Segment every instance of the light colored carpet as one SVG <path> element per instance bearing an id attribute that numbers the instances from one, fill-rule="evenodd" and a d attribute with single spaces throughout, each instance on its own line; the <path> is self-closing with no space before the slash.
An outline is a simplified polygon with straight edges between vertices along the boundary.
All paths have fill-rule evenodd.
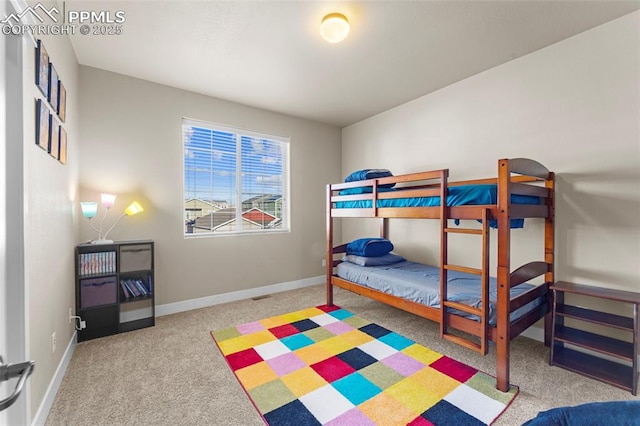
<path id="1" fill-rule="evenodd" d="M 262 420 L 228 367 L 210 335 L 211 331 L 324 303 L 324 285 L 281 293 L 259 300 L 245 300 L 157 318 L 155 327 L 130 332 L 78 344 L 45 425 L 263 425 Z M 548 349 L 542 343 L 520 336 L 511 343 L 511 382 L 521 388 L 514 402 L 498 420 L 495 425 L 519 425 L 545 409 L 596 401 L 639 400 L 630 393 L 559 368 L 548 366 Z M 493 350 L 485 357 L 439 338 L 438 324 L 356 295 L 336 289 L 335 303 L 362 317 L 390 329 L 434 350 L 493 375 L 495 371 L 495 358 Z"/>

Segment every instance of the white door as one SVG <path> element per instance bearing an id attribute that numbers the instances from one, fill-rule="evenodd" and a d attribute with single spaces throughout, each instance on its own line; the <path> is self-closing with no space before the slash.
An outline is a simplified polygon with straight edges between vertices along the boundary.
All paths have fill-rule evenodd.
<path id="1" fill-rule="evenodd" d="M 0 352 L 5 364 L 17 364 L 26 360 L 26 338 L 24 260 L 24 240 L 23 127 L 23 74 L 22 70 L 23 40 L 16 36 L 2 34 L 0 38 L 0 277 Z M 0 412 L 0 425 L 19 425 L 28 424 L 28 393 L 24 390 L 10 408 Z M 11 395 L 17 383 L 17 378 L 6 382 L 0 382 L 0 402 Z M 2 19 L 15 10 L 9 1 L 0 1 L 0 15 Z"/>

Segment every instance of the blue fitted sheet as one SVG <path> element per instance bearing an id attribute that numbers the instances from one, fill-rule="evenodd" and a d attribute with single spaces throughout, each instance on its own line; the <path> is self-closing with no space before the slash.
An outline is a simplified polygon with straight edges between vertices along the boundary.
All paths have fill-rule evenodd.
<path id="1" fill-rule="evenodd" d="M 337 267 L 337 275 L 346 280 L 434 308 L 440 308 L 440 269 L 436 267 L 408 261 L 382 266 L 361 266 L 348 262 L 341 262 Z M 477 308 L 481 307 L 481 283 L 480 276 L 456 271 L 448 271 L 448 300 L 466 304 Z M 496 279 L 492 277 L 490 281 L 489 325 L 495 326 L 496 320 L 497 287 Z M 517 309 L 510 314 L 510 321 L 513 322 L 545 302 L 542 296 Z M 535 286 L 525 283 L 511 288 L 511 298 L 520 294 Z M 478 316 L 455 310 L 450 312 L 475 320 L 479 320 Z"/>

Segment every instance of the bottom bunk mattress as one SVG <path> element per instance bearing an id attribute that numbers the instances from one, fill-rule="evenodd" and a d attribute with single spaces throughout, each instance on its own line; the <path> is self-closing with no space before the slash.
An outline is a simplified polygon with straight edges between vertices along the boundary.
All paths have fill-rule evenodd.
<path id="1" fill-rule="evenodd" d="M 381 266 L 362 266 L 349 262 L 344 261 L 337 265 L 337 275 L 343 279 L 411 301 L 435 308 L 440 308 L 440 268 L 408 261 L 404 261 L 389 265 Z M 457 271 L 448 271 L 448 300 L 466 304 L 477 308 L 481 308 L 481 276 Z M 496 320 L 497 284 L 495 278 L 490 277 L 490 286 L 489 325 L 495 326 Z M 513 322 L 536 308 L 545 302 L 545 297 L 540 297 L 517 309 L 510 314 L 510 321 Z M 511 288 L 511 299 L 535 286 L 525 283 Z M 478 321 L 479 316 L 452 309 L 452 313 Z"/>

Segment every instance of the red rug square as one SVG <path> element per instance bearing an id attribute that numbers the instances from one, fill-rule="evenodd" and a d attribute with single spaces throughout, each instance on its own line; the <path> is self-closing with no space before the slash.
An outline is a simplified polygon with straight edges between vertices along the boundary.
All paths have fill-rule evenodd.
<path id="1" fill-rule="evenodd" d="M 335 305 L 331 306 L 323 305 L 319 305 L 321 306 L 316 306 L 316 308 L 325 312 L 326 313 L 333 312 L 337 310 L 340 310 L 341 308 Z"/>
<path id="2" fill-rule="evenodd" d="M 336 357 L 332 357 L 310 366 L 314 370 L 329 383 L 331 383 L 356 371 L 353 367 Z"/>
<path id="3" fill-rule="evenodd" d="M 429 365 L 430 367 L 457 380 L 462 383 L 465 382 L 476 374 L 478 370 L 465 364 L 459 362 L 446 356 L 443 356 Z"/>
<path id="4" fill-rule="evenodd" d="M 263 361 L 262 357 L 252 348 L 250 348 L 245 350 L 234 353 L 227 356 L 227 360 L 230 366 L 234 371 L 257 363 Z"/>
<path id="5" fill-rule="evenodd" d="M 283 325 L 271 328 L 269 330 L 273 335 L 279 339 L 295 334 L 297 334 L 300 332 L 297 328 L 290 324 L 286 324 L 284 325 Z"/>

